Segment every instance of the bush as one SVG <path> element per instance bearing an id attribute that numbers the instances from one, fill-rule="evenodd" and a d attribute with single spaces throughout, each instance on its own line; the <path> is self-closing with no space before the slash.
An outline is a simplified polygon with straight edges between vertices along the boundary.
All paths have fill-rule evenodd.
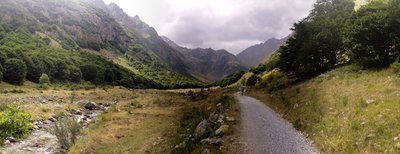
<path id="1" fill-rule="evenodd" d="M 390 67 L 393 72 L 397 74 L 400 74 L 400 63 L 398 62 L 391 64 L 391 66 Z"/>
<path id="2" fill-rule="evenodd" d="M 80 67 L 80 69 L 82 73 L 82 79 L 86 81 L 90 81 L 92 82 L 96 80 L 98 73 L 98 69 L 99 69 L 96 65 L 90 64 L 86 64 L 88 65 L 84 65 Z"/>
<path id="3" fill-rule="evenodd" d="M 69 78 L 69 80 L 73 82 L 78 83 L 80 82 L 82 78 L 82 73 L 81 71 L 78 67 L 72 66 L 69 68 L 70 75 Z"/>
<path id="4" fill-rule="evenodd" d="M 253 74 L 253 75 L 248 78 L 246 82 L 246 86 L 253 86 L 260 80 L 260 76 L 259 78 L 258 76 Z"/>
<path id="5" fill-rule="evenodd" d="M 27 74 L 27 68 L 26 64 L 22 61 L 18 59 L 11 58 L 11 59 L 6 60 L 5 64 L 4 65 L 4 73 L 3 71 L 4 80 L 12 84 L 21 84 L 26 76 Z"/>
<path id="6" fill-rule="evenodd" d="M 48 75 L 44 73 L 40 76 L 39 82 L 40 80 L 40 84 L 50 84 L 50 79 Z"/>
<path id="7" fill-rule="evenodd" d="M 4 111 L 0 112 L 0 144 L 3 144 L 6 137 L 10 137 L 21 138 L 30 133 L 33 127 L 31 121 L 31 115 L 25 112 L 14 105 L 11 105 L 7 107 Z"/>
<path id="8" fill-rule="evenodd" d="M 54 124 L 51 131 L 57 138 L 59 143 L 62 147 L 63 148 L 67 150 L 73 145 L 74 145 L 78 138 L 78 136 L 81 130 L 81 128 L 78 122 L 75 118 L 67 117 L 61 117 L 58 122 L 54 123 Z"/>
<path id="9" fill-rule="evenodd" d="M 7 58 L 7 55 L 3 52 L 0 51 L 0 63 L 2 66 L 5 62 Z"/>
<path id="10" fill-rule="evenodd" d="M 236 82 L 241 79 L 241 77 L 246 73 L 243 71 L 239 71 L 241 72 L 230 74 L 232 75 L 229 75 L 222 80 L 220 81 L 219 86 L 221 87 L 225 87 L 230 85 Z"/>
<path id="11" fill-rule="evenodd" d="M 0 82 L 3 81 L 3 68 L 1 64 L 0 65 Z"/>
<path id="12" fill-rule="evenodd" d="M 192 91 L 190 90 L 187 94 L 189 97 L 191 101 L 197 101 L 206 99 L 208 96 L 208 94 L 203 90 L 205 89 L 201 89 L 201 91 L 197 92 Z"/>
<path id="13" fill-rule="evenodd" d="M 257 84 L 257 88 L 265 88 L 269 91 L 271 91 L 278 90 L 278 89 L 286 87 L 289 83 L 289 77 L 278 69 L 275 69 L 266 74 L 262 77 L 260 82 Z"/>

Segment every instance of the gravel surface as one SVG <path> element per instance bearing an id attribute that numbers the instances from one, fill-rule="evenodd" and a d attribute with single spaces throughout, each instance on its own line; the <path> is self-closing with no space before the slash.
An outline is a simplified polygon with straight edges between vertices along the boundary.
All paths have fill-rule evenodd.
<path id="1" fill-rule="evenodd" d="M 282 118 L 276 113 L 271 109 L 264 104 L 257 100 L 253 98 L 236 94 L 237 99 L 239 100 L 241 111 L 241 134 L 243 139 L 247 144 L 249 148 L 248 153 L 261 154 L 302 154 L 319 153 L 302 134 L 294 129 L 291 124 Z"/>

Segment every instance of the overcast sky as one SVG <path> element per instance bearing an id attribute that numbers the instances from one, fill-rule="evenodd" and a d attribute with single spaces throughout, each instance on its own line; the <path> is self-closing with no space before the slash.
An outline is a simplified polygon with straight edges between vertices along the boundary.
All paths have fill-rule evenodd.
<path id="1" fill-rule="evenodd" d="M 282 38 L 291 33 L 290 29 L 295 22 L 307 16 L 313 4 L 317 0 L 104 0 L 107 4 L 113 2 L 119 5 L 126 12 L 132 16 L 138 15 L 145 22 L 156 29 L 160 35 L 166 36 L 180 45 L 191 48 L 195 48 L 200 47 L 204 48 L 225 49 L 232 53 L 236 54 L 249 46 L 263 42 L 272 37 L 278 38 Z"/>

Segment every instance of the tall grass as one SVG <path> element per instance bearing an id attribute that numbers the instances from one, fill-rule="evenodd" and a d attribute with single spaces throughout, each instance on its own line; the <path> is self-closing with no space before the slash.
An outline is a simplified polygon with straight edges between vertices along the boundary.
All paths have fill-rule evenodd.
<path id="1" fill-rule="evenodd" d="M 80 125 L 76 119 L 71 117 L 61 117 L 58 122 L 54 123 L 54 124 L 51 131 L 57 138 L 59 143 L 64 149 L 68 149 L 73 145 L 74 145 L 78 138 L 78 136 L 81 130 L 81 126 Z"/>

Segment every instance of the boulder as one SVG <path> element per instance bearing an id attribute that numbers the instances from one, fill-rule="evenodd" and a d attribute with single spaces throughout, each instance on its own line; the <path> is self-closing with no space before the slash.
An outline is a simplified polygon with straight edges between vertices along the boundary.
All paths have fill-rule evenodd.
<path id="1" fill-rule="evenodd" d="M 215 135 L 218 137 L 222 137 L 225 133 L 226 134 L 229 129 L 229 126 L 227 125 L 222 125 L 215 131 Z"/>
<path id="2" fill-rule="evenodd" d="M 216 146 L 221 146 L 223 141 L 222 139 L 212 138 L 209 138 L 201 140 L 201 141 L 202 144 L 206 144 Z"/>
<path id="3" fill-rule="evenodd" d="M 89 101 L 85 103 L 84 108 L 89 110 L 93 110 L 97 108 L 97 104 L 93 102 Z"/>
<path id="4" fill-rule="evenodd" d="M 210 128 L 210 122 L 208 120 L 204 120 L 198 124 L 194 132 L 194 137 L 197 139 L 201 138 Z"/>
<path id="5" fill-rule="evenodd" d="M 18 142 L 18 140 L 12 137 L 6 137 L 6 140 L 12 143 L 14 143 Z"/>

